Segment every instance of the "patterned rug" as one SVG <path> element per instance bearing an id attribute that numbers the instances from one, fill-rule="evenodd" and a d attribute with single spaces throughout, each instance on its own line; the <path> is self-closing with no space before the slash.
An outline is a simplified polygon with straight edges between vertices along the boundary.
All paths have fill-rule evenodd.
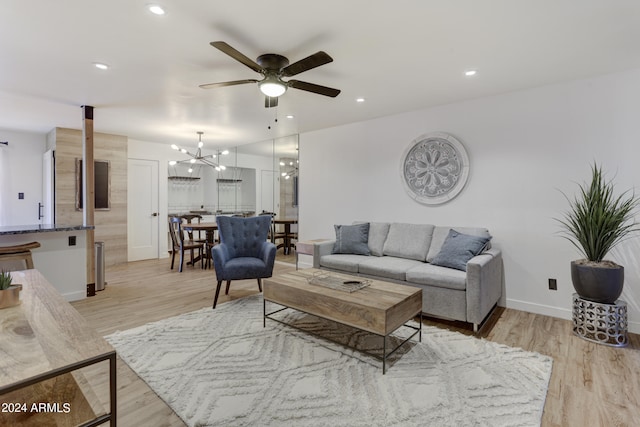
<path id="1" fill-rule="evenodd" d="M 336 340 L 372 353 L 382 347 L 382 338 L 291 310 L 277 314 L 284 320 L 321 336 L 321 338 L 269 320 L 263 329 L 261 294 L 219 305 L 215 310 L 207 308 L 110 335 L 106 338 L 116 349 L 120 357 L 190 426 L 329 426 L 334 427 L 415 426 L 539 426 L 552 368 L 552 358 L 433 327 L 423 327 L 422 343 L 410 341 L 390 359 L 382 376 L 381 360 L 331 341 Z M 411 334 L 410 328 L 400 328 L 399 332 Z M 280 307 L 268 303 L 267 311 Z"/>

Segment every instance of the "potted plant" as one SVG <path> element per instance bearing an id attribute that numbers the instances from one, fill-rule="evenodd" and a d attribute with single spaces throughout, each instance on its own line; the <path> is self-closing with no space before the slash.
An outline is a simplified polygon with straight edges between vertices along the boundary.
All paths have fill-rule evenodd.
<path id="1" fill-rule="evenodd" d="M 624 267 L 604 258 L 610 250 L 632 233 L 638 230 L 634 218 L 640 200 L 628 190 L 616 197 L 613 183 L 605 179 L 601 168 L 594 161 L 590 184 L 579 185 L 580 190 L 573 200 L 566 196 L 571 209 L 565 213 L 564 218 L 558 220 L 563 227 L 563 237 L 569 240 L 586 258 L 571 262 L 571 277 L 575 290 L 581 298 L 599 303 L 614 304 L 622 292 L 624 281 Z"/>
<path id="2" fill-rule="evenodd" d="M 19 304 L 19 293 L 22 288 L 22 285 L 16 284 L 12 284 L 12 277 L 9 271 L 2 270 L 0 273 L 0 309 L 5 308 L 11 307 Z"/>

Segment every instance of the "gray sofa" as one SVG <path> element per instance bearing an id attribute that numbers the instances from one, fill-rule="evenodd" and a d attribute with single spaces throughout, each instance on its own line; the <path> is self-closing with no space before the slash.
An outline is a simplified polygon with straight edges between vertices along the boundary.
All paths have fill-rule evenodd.
<path id="1" fill-rule="evenodd" d="M 313 267 L 353 274 L 421 288 L 423 297 L 423 313 L 436 317 L 472 323 L 475 331 L 497 303 L 502 294 L 502 262 L 501 251 L 491 247 L 489 231 L 483 228 L 434 226 L 429 224 L 383 223 L 368 223 L 358 222 L 351 226 L 336 226 L 337 245 L 335 240 L 318 243 L 314 246 Z M 354 240 L 348 233 L 356 233 L 355 239 L 365 239 L 364 246 L 352 248 L 348 239 Z M 466 247 L 465 239 L 470 242 L 471 247 Z M 360 233 L 369 228 L 366 234 Z"/>

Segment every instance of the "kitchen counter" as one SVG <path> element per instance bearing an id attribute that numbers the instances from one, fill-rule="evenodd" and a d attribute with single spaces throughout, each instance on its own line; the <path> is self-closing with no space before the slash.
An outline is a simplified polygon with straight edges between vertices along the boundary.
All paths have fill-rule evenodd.
<path id="1" fill-rule="evenodd" d="M 79 231 L 92 229 L 96 228 L 94 226 L 72 225 L 44 224 L 33 224 L 31 225 L 5 226 L 0 226 L 0 235 L 11 235 L 33 233 L 68 231 Z"/>
<path id="2" fill-rule="evenodd" d="M 86 298 L 87 292 L 87 230 L 93 230 L 95 226 L 52 224 L 31 224 L 33 225 L 0 226 L 0 246 L 14 246 L 37 241 L 42 246 L 32 250 L 34 265 L 66 300 L 71 301 Z"/>

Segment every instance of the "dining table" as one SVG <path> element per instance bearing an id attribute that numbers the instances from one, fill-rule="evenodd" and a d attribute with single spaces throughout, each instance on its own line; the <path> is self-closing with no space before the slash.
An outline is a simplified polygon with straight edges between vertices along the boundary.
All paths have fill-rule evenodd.
<path id="1" fill-rule="evenodd" d="M 215 233 L 217 229 L 217 222 L 202 222 L 198 223 L 191 223 L 185 224 L 181 227 L 187 232 L 200 231 L 205 231 L 206 235 L 207 249 L 209 249 L 215 244 Z M 189 265 L 195 265 L 196 262 L 200 261 L 201 257 L 197 255 L 193 260 L 187 263 Z M 208 250 L 205 250 L 206 258 L 210 259 L 211 256 Z"/>
<path id="2" fill-rule="evenodd" d="M 283 236 L 282 234 L 283 244 L 277 245 L 277 249 L 282 248 L 285 255 L 289 254 L 291 248 L 296 248 L 292 240 L 297 237 L 297 233 L 293 233 L 291 230 L 291 226 L 298 223 L 298 219 L 277 219 L 273 218 L 273 223 L 277 228 L 277 225 L 283 225 Z M 273 233 L 276 235 L 278 233 Z"/>

